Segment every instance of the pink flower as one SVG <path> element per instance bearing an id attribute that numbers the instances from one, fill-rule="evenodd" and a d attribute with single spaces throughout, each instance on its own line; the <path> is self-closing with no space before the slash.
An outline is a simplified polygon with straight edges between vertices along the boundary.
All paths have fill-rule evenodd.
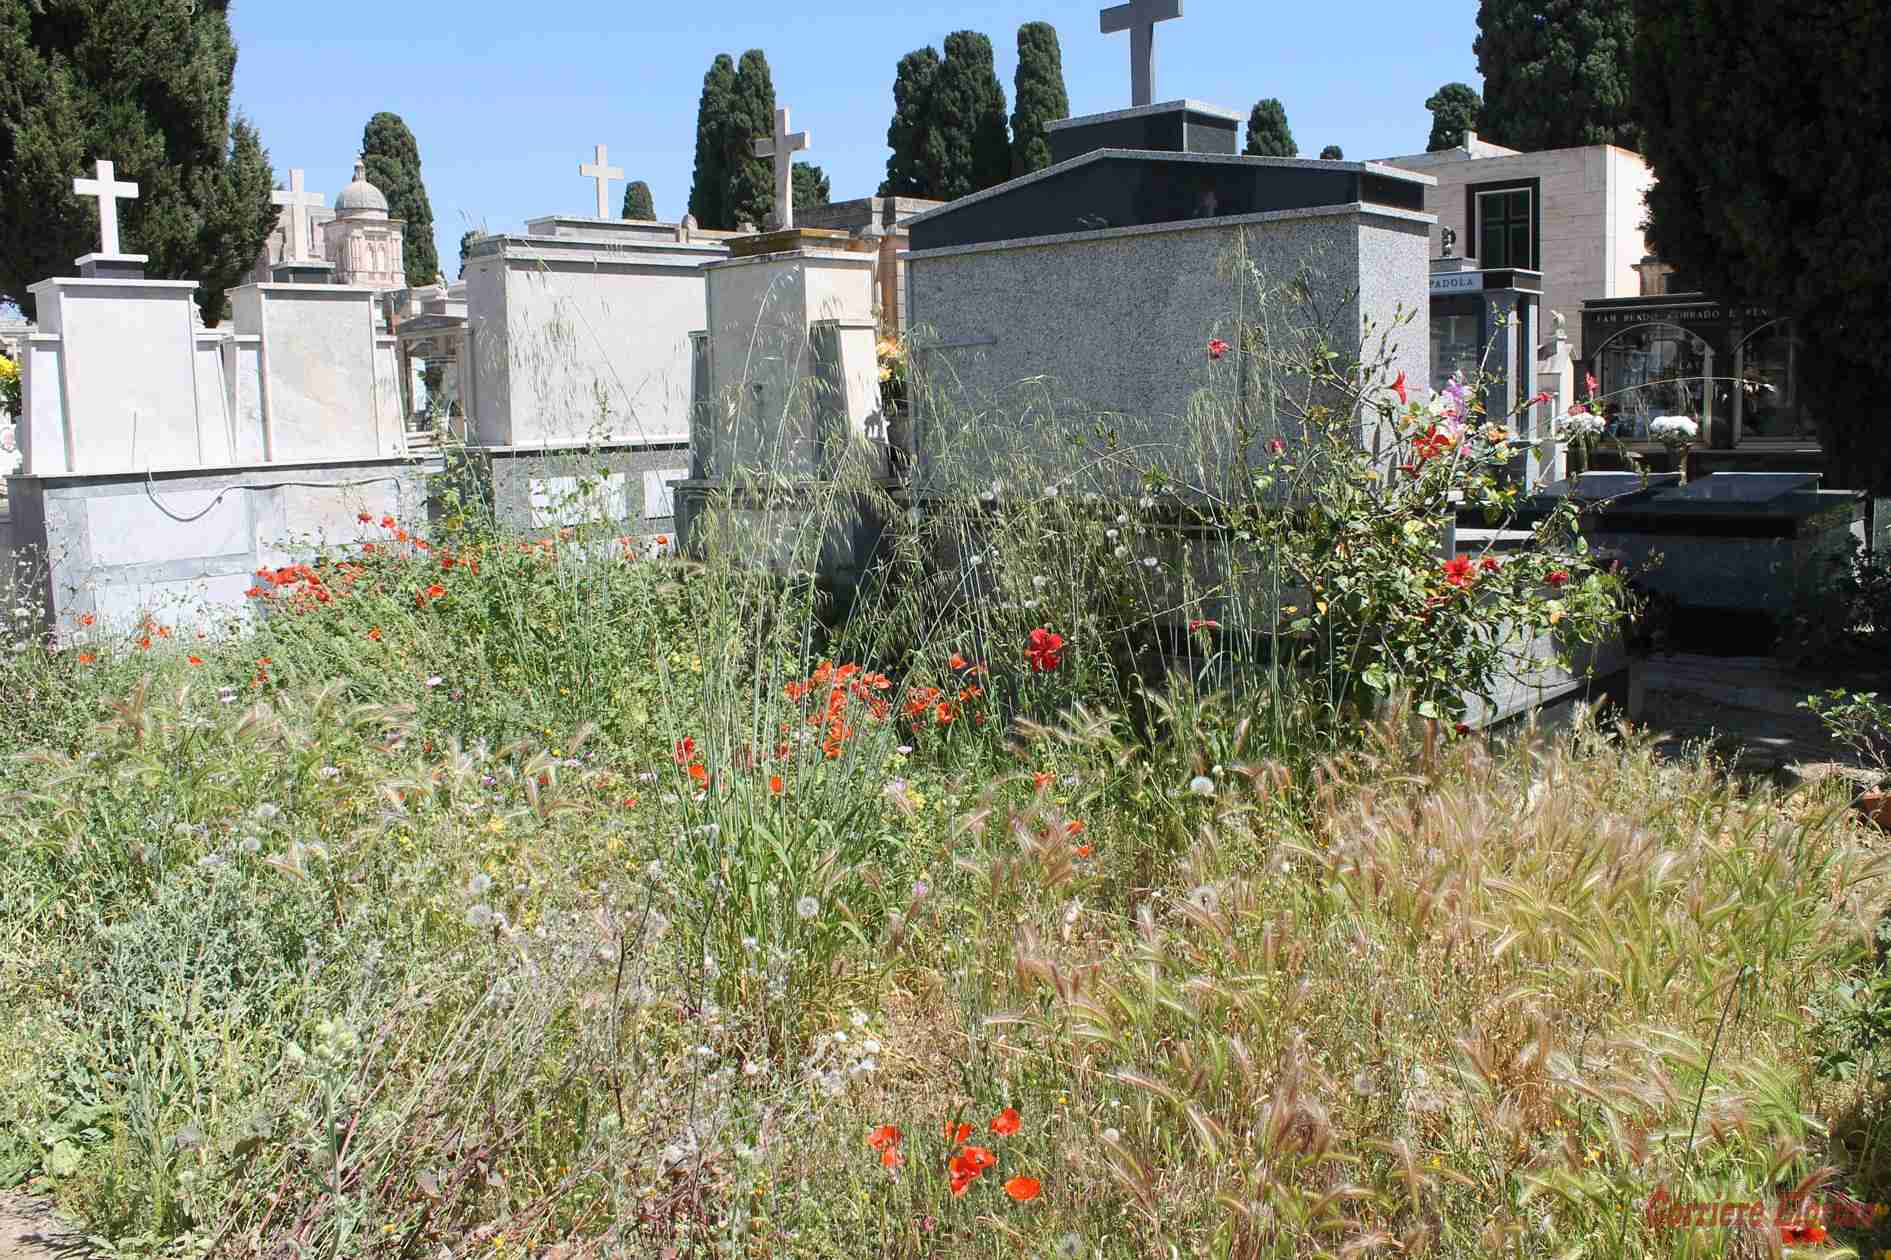
<path id="1" fill-rule="evenodd" d="M 1406 374 L 1402 369 L 1390 388 L 1398 397 L 1401 406 L 1408 404 L 1408 395 Z"/>
<path id="2" fill-rule="evenodd" d="M 1286 450 L 1286 445 L 1282 439 L 1274 438 L 1267 443 L 1267 448 L 1270 453 L 1276 455 L 1284 454 Z"/>
<path id="3" fill-rule="evenodd" d="M 1545 579 L 1551 587 L 1560 589 L 1569 581 L 1571 576 L 1567 570 L 1561 569 L 1552 570 Z"/>

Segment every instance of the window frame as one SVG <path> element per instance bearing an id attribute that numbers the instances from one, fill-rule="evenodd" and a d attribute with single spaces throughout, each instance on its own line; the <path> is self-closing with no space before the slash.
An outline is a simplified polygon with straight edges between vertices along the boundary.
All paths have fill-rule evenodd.
<path id="1" fill-rule="evenodd" d="M 1542 271 L 1541 179 L 1532 178 L 1466 185 L 1466 256 L 1477 258 L 1480 268 L 1487 269 L 1499 266 L 1484 256 L 1482 236 L 1481 198 L 1488 195 L 1500 195 L 1521 192 L 1527 193 L 1529 202 L 1528 214 L 1530 239 L 1528 260 L 1508 259 L 1501 265 L 1507 269 Z"/>

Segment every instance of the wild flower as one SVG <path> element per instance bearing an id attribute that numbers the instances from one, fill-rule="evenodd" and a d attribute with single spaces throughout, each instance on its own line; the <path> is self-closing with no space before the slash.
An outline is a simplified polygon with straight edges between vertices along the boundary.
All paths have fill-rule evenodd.
<path id="1" fill-rule="evenodd" d="M 1223 358 L 1232 347 L 1228 342 L 1219 338 L 1214 338 L 1209 341 L 1207 349 L 1211 360 L 1218 361 Z"/>
<path id="2" fill-rule="evenodd" d="M 1013 1177 L 1004 1183 L 1004 1189 L 1007 1195 L 1015 1201 L 1026 1202 L 1036 1199 L 1041 1192 L 1041 1182 L 1037 1179 L 1022 1175 Z"/>
<path id="3" fill-rule="evenodd" d="M 1065 643 L 1064 636 L 1039 626 L 1030 632 L 1024 654 L 1032 670 L 1039 673 L 1055 671 L 1061 664 Z"/>
<path id="4" fill-rule="evenodd" d="M 1009 1136 L 1017 1133 L 1021 1126 L 1021 1114 L 1014 1108 L 1006 1106 L 990 1123 L 991 1132 L 1000 1136 Z"/>
<path id="5" fill-rule="evenodd" d="M 796 901 L 795 908 L 797 916 L 803 920 L 811 920 L 820 912 L 820 901 L 812 895 L 804 895 Z"/>
<path id="6" fill-rule="evenodd" d="M 1470 586 L 1475 578 L 1476 566 L 1468 556 L 1456 555 L 1442 565 L 1442 575 L 1446 583 L 1454 587 L 1463 588 Z"/>

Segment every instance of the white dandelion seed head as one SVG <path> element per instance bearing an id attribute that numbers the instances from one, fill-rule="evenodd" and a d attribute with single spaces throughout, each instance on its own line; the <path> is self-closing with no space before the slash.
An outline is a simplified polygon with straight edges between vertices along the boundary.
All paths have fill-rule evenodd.
<path id="1" fill-rule="evenodd" d="M 1188 791 L 1193 794 L 1205 797 L 1213 796 L 1215 792 L 1215 785 L 1212 779 L 1204 775 L 1198 775 L 1189 780 Z"/>
<path id="2" fill-rule="evenodd" d="M 482 872 L 473 875 L 470 879 L 468 885 L 468 894 L 474 897 L 482 897 L 492 887 L 492 879 L 486 874 Z"/>
<path id="3" fill-rule="evenodd" d="M 800 898 L 796 903 L 796 913 L 802 920 L 809 920 L 815 917 L 820 911 L 820 901 L 812 895 L 807 895 Z"/>
<path id="4" fill-rule="evenodd" d="M 471 906 L 466 913 L 465 920 L 469 927 L 476 929 L 485 929 L 494 925 L 497 920 L 492 910 L 483 904 Z"/>
<path id="5" fill-rule="evenodd" d="M 1101 1137 L 1105 1142 L 1114 1144 L 1120 1142 L 1120 1131 L 1113 1127 L 1107 1127 L 1102 1132 Z"/>

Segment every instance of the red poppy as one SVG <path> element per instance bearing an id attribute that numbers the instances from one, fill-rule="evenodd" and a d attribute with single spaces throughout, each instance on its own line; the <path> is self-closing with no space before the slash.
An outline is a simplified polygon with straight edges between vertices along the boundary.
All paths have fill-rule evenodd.
<path id="1" fill-rule="evenodd" d="M 1501 566 L 1501 562 L 1496 556 L 1486 555 L 1479 562 L 1479 568 L 1485 572 L 1498 572 Z"/>
<path id="2" fill-rule="evenodd" d="M 670 542 L 668 535 L 660 534 L 655 539 L 656 545 L 660 546 L 667 546 Z"/>
<path id="3" fill-rule="evenodd" d="M 370 513 L 363 511 L 357 514 L 357 518 L 360 523 L 367 524 L 372 522 L 372 517 Z"/>
<path id="4" fill-rule="evenodd" d="M 1552 571 L 1546 576 L 1546 580 L 1551 587 L 1560 589 L 1569 581 L 1571 576 L 1567 570 L 1557 569 Z"/>
<path id="5" fill-rule="evenodd" d="M 395 528 L 396 524 L 395 518 L 390 515 L 384 515 L 381 519 L 380 523 L 383 528 L 390 529 Z"/>
<path id="6" fill-rule="evenodd" d="M 96 620 L 95 614 L 88 613 L 80 616 L 78 619 L 80 625 L 86 627 L 92 626 Z"/>
<path id="7" fill-rule="evenodd" d="M 896 1169 L 904 1164 L 905 1159 L 897 1147 L 892 1147 L 882 1152 L 881 1159 L 883 1166 L 890 1170 Z"/>
<path id="8" fill-rule="evenodd" d="M 429 585 L 426 592 L 429 598 L 434 599 L 438 599 L 442 597 L 447 593 L 447 589 L 442 585 L 436 583 Z"/>
<path id="9" fill-rule="evenodd" d="M 1041 1192 L 1041 1182 L 1037 1179 L 1024 1176 L 1016 1176 L 1004 1183 L 1004 1189 L 1008 1196 L 1019 1202 L 1027 1202 L 1038 1197 Z"/>
<path id="10" fill-rule="evenodd" d="M 978 1173 L 996 1165 L 997 1159 L 994 1153 L 987 1148 L 969 1144 L 963 1148 L 953 1162 Z"/>
<path id="11" fill-rule="evenodd" d="M 98 659 L 95 653 L 87 652 L 81 652 L 77 658 L 79 663 L 83 665 L 96 663 Z"/>
<path id="12" fill-rule="evenodd" d="M 371 641 L 378 642 L 382 641 L 383 633 L 380 627 L 376 626 L 371 628 L 367 633 L 367 638 Z"/>
<path id="13" fill-rule="evenodd" d="M 1207 347 L 1209 356 L 1213 360 L 1218 361 L 1222 359 L 1231 348 L 1230 344 L 1220 338 L 1210 339 Z"/>
<path id="14" fill-rule="evenodd" d="M 1196 619 L 1189 622 L 1189 632 L 1193 632 L 1204 629 L 1221 629 L 1220 624 L 1217 620 L 1209 619 Z"/>
<path id="15" fill-rule="evenodd" d="M 1475 566 L 1469 557 L 1460 555 L 1452 558 L 1443 565 L 1443 575 L 1447 583 L 1460 588 L 1467 587 L 1473 582 L 1475 575 Z"/>
<path id="16" fill-rule="evenodd" d="M 898 1127 L 890 1124 L 884 1124 L 871 1130 L 866 1139 L 868 1147 L 877 1152 L 883 1152 L 897 1146 L 902 1139 L 902 1132 Z"/>
<path id="17" fill-rule="evenodd" d="M 1017 1133 L 1021 1126 L 1021 1115 L 1015 1108 L 1005 1107 L 990 1123 L 991 1132 L 1000 1136 L 1007 1136 Z"/>
<path id="18" fill-rule="evenodd" d="M 781 795 L 785 789 L 784 781 L 780 775 L 771 775 L 769 782 L 769 789 L 772 795 Z"/>
<path id="19" fill-rule="evenodd" d="M 675 742 L 673 749 L 673 756 L 677 765 L 686 766 L 694 759 L 697 746 L 693 737 L 686 737 Z"/>
<path id="20" fill-rule="evenodd" d="M 204 663 L 203 659 L 193 654 L 187 657 L 187 663 L 192 666 L 200 666 Z"/>
<path id="21" fill-rule="evenodd" d="M 692 763 L 687 769 L 688 775 L 700 786 L 707 786 L 709 775 L 702 763 Z"/>
<path id="22" fill-rule="evenodd" d="M 977 1178 L 977 1172 L 967 1173 L 952 1172 L 950 1182 L 950 1191 L 954 1197 L 962 1197 L 970 1186 Z"/>
<path id="23" fill-rule="evenodd" d="M 1067 825 L 1066 830 L 1069 835 L 1077 835 L 1082 833 L 1085 829 L 1085 823 L 1080 820 L 1071 820 Z"/>
<path id="24" fill-rule="evenodd" d="M 1544 404 L 1552 401 L 1552 397 L 1548 391 L 1540 391 L 1530 400 L 1534 404 Z"/>
<path id="25" fill-rule="evenodd" d="M 1054 780 L 1055 776 L 1051 773 L 1039 771 L 1033 773 L 1033 779 L 1035 788 L 1042 789 L 1049 786 Z"/>
<path id="26" fill-rule="evenodd" d="M 1781 1227 L 1782 1241 L 1787 1244 L 1814 1244 L 1826 1241 L 1828 1234 L 1823 1226 L 1815 1223 L 1807 1225 L 1787 1225 Z"/>
<path id="27" fill-rule="evenodd" d="M 633 796 L 624 798 L 620 803 L 621 807 L 626 808 L 634 808 L 638 803 L 638 798 Z"/>
<path id="28" fill-rule="evenodd" d="M 1408 395 L 1406 374 L 1402 369 L 1390 388 L 1398 397 L 1401 406 L 1408 404 Z"/>
<path id="29" fill-rule="evenodd" d="M 139 639 L 139 647 L 144 650 L 149 650 L 152 646 L 152 640 L 148 635 Z"/>
<path id="30" fill-rule="evenodd" d="M 955 1125 L 953 1121 L 949 1119 L 944 1123 L 943 1135 L 945 1142 L 950 1145 L 962 1144 L 969 1140 L 972 1133 L 972 1126 L 968 1123 L 961 1122 Z"/>
<path id="31" fill-rule="evenodd" d="M 1287 448 L 1285 442 L 1281 439 L 1276 438 L 1268 440 L 1267 447 L 1269 453 L 1276 455 L 1284 454 Z"/>
<path id="32" fill-rule="evenodd" d="M 1060 666 L 1065 641 L 1063 636 L 1040 626 L 1030 632 L 1029 641 L 1024 653 L 1033 670 L 1037 672 L 1051 672 Z"/>
<path id="33" fill-rule="evenodd" d="M 954 670 L 962 670 L 967 667 L 967 662 L 961 653 L 954 652 L 949 661 L 949 667 Z"/>

